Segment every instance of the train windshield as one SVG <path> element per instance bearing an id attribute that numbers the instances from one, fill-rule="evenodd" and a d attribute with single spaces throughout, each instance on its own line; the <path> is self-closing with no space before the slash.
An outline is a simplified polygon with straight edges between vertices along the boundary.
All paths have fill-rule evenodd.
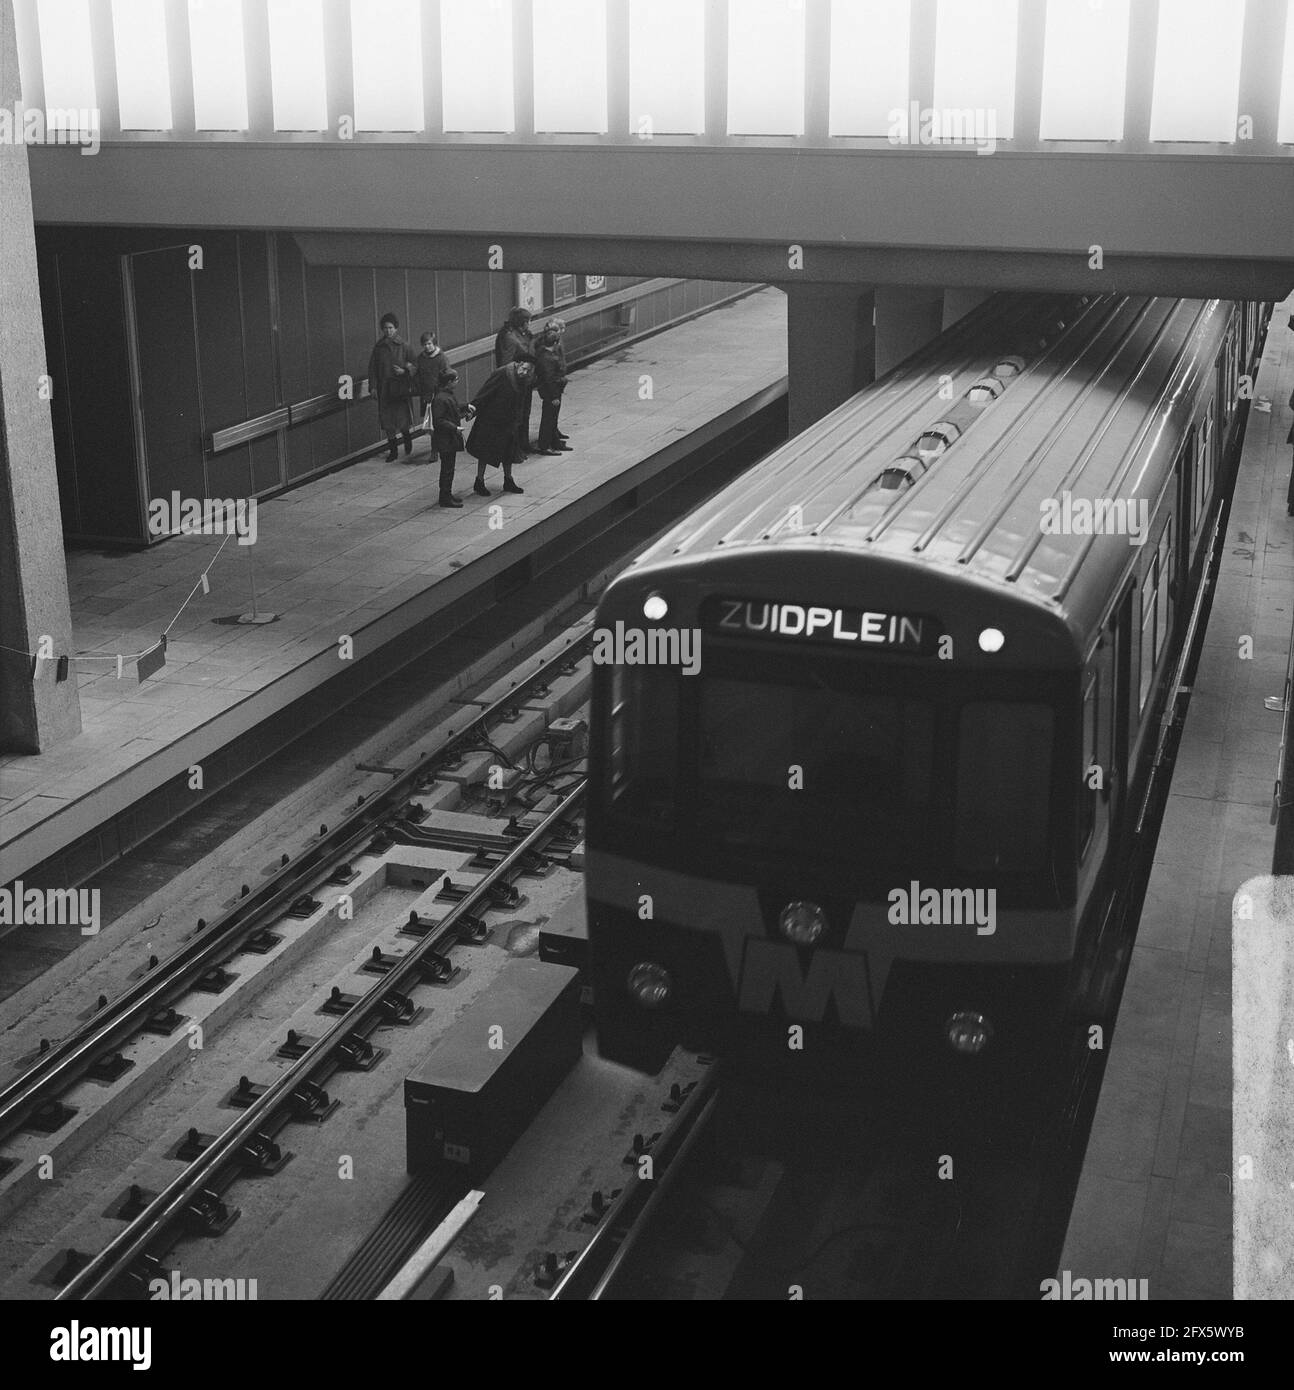
<path id="1" fill-rule="evenodd" d="M 781 844 L 789 834 L 833 858 L 857 852 L 863 844 L 879 855 L 891 854 L 919 838 L 935 796 L 935 708 L 930 700 L 834 689 L 818 679 L 804 685 L 717 679 L 705 681 L 700 694 L 700 752 L 695 825 L 704 836 L 747 848 Z"/>
<path id="2" fill-rule="evenodd" d="M 712 650 L 703 672 L 691 678 L 664 667 L 619 668 L 613 677 L 609 799 L 612 818 L 656 830 L 682 846 L 773 866 L 827 861 L 892 885 L 896 873 L 954 869 L 972 879 L 1050 877 L 1055 704 L 1039 700 L 1037 678 L 1031 682 L 895 665 L 885 667 L 814 656 L 778 657 Z"/>

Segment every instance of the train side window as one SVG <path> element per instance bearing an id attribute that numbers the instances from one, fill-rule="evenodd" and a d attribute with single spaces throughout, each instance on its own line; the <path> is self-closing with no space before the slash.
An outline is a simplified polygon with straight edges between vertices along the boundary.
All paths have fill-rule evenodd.
<path id="1" fill-rule="evenodd" d="M 1193 428 L 1188 437 L 1188 454 L 1191 464 L 1192 494 L 1192 534 L 1198 530 L 1204 511 L 1205 498 L 1203 472 L 1203 453 L 1199 446 L 1199 431 Z"/>
<path id="2" fill-rule="evenodd" d="M 1159 582 L 1163 590 L 1163 612 L 1165 612 L 1165 626 L 1172 627 L 1172 604 L 1177 595 L 1172 583 L 1176 578 L 1177 557 L 1173 552 L 1173 518 L 1169 517 L 1163 524 L 1163 529 L 1159 534 Z"/>
<path id="3" fill-rule="evenodd" d="M 1152 560 L 1142 585 L 1139 710 L 1144 711 L 1151 686 L 1157 655 L 1156 635 L 1155 631 L 1158 593 L 1158 554 Z"/>
<path id="4" fill-rule="evenodd" d="M 1173 534 L 1172 517 L 1168 516 L 1162 531 L 1158 546 L 1157 562 L 1159 585 L 1161 593 L 1159 604 L 1160 611 L 1158 619 L 1155 657 L 1157 661 L 1166 637 L 1172 626 L 1172 609 L 1175 596 L 1174 583 L 1175 556 L 1173 550 Z"/>
<path id="5" fill-rule="evenodd" d="M 1097 737 L 1099 704 L 1099 676 L 1094 671 L 1089 677 L 1084 693 L 1082 721 L 1082 763 L 1079 815 L 1079 849 L 1080 859 L 1085 857 L 1091 842 L 1095 825 L 1098 788 L 1089 786 L 1090 769 L 1099 762 Z"/>

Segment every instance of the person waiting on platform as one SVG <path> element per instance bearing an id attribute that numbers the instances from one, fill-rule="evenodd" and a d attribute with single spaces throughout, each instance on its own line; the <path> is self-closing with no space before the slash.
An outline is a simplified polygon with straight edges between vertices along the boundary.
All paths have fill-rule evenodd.
<path id="1" fill-rule="evenodd" d="M 556 349 L 563 377 L 567 376 L 567 366 L 564 341 L 567 326 L 564 320 L 560 318 L 554 318 L 549 320 L 547 327 L 556 329 L 558 334 Z M 555 432 L 558 448 L 568 441 L 569 436 L 558 427 Z"/>
<path id="2" fill-rule="evenodd" d="M 445 354 L 439 347 L 434 332 L 424 332 L 421 336 L 421 352 L 415 361 L 421 413 L 425 424 L 430 428 L 430 422 L 426 417 L 440 381 L 450 369 Z"/>
<path id="3" fill-rule="evenodd" d="M 440 376 L 430 403 L 432 436 L 430 441 L 440 460 L 439 493 L 439 507 L 460 508 L 464 504 L 453 495 L 456 453 L 465 447 L 460 427 L 464 421 L 470 421 L 475 413 L 473 406 L 460 407 L 454 389 L 460 375 L 453 368 L 447 368 Z"/>
<path id="4" fill-rule="evenodd" d="M 510 310 L 504 323 L 496 336 L 494 356 L 496 369 L 514 362 L 535 363 L 534 338 L 529 326 L 532 316 L 528 310 L 518 306 Z M 519 448 L 522 455 L 531 452 L 529 441 L 529 423 L 534 389 L 532 384 L 526 390 L 518 403 L 517 427 Z"/>
<path id="5" fill-rule="evenodd" d="M 465 449 L 479 462 L 473 491 L 482 496 L 492 496 L 485 484 L 485 469 L 502 465 L 504 472 L 503 491 L 521 494 L 524 490 L 513 480 L 512 469 L 521 456 L 517 435 L 519 403 L 528 389 L 533 386 L 534 368 L 530 362 L 513 361 L 491 373 L 471 402 L 477 414 Z"/>
<path id="6" fill-rule="evenodd" d="M 571 449 L 558 434 L 558 419 L 567 379 L 563 354 L 560 345 L 560 321 L 552 321 L 546 326 L 536 342 L 536 388 L 542 403 L 538 445 L 538 453 L 551 456 Z"/>
<path id="7" fill-rule="evenodd" d="M 388 312 L 379 320 L 382 334 L 371 353 L 368 372 L 370 394 L 377 400 L 380 427 L 386 434 L 388 445 L 387 462 L 395 462 L 398 456 L 396 436 L 402 434 L 406 456 L 412 453 L 412 432 L 413 425 L 412 398 L 416 390 L 417 373 L 406 346 L 399 336 L 399 321 L 395 314 Z"/>

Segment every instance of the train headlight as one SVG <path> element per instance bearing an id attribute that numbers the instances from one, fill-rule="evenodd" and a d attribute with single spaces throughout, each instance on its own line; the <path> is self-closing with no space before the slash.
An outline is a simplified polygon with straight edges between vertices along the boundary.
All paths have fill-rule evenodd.
<path id="1" fill-rule="evenodd" d="M 996 653 L 1002 649 L 1005 639 L 1001 630 L 994 628 L 986 628 L 979 633 L 978 643 L 981 650 L 987 653 Z"/>
<path id="2" fill-rule="evenodd" d="M 970 1010 L 963 1010 L 952 1014 L 945 1024 L 945 1031 L 948 1042 L 954 1051 L 964 1055 L 976 1055 L 982 1052 L 992 1038 L 993 1030 L 989 1021 L 983 1014 Z"/>
<path id="3" fill-rule="evenodd" d="M 658 592 L 653 592 L 644 600 L 643 607 L 644 616 L 651 621 L 660 621 L 667 615 L 669 607 L 667 601 L 663 595 Z"/>
<path id="4" fill-rule="evenodd" d="M 661 1007 L 669 1001 L 672 993 L 672 980 L 667 970 L 661 965 L 651 962 L 639 962 L 632 967 L 627 978 L 628 991 L 642 1007 L 650 1009 Z"/>
<path id="5" fill-rule="evenodd" d="M 804 901 L 795 901 L 783 908 L 779 916 L 779 926 L 784 936 L 795 945 L 814 945 L 826 931 L 826 919 L 822 909 L 815 903 Z"/>

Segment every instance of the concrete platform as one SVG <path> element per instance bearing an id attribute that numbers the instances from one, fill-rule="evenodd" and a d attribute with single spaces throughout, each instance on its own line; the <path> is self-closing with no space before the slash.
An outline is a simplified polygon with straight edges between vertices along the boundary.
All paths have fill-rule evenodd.
<path id="1" fill-rule="evenodd" d="M 179 536 L 142 553 L 71 552 L 68 559 L 83 734 L 43 755 L 0 757 L 0 883 L 15 878 L 69 847 L 337 675 L 344 659 L 357 663 L 440 615 L 474 612 L 526 578 L 539 552 L 560 551 L 564 539 L 609 507 L 626 505 L 659 474 L 785 392 L 786 300 L 770 287 L 601 359 L 573 375 L 561 416 L 575 451 L 555 458 L 531 457 L 516 469 L 525 496 L 500 494 L 496 469 L 489 500 L 471 494 L 475 460 L 461 454 L 455 488 L 466 504 L 460 512 L 437 508 L 437 471 L 425 438 L 415 444 L 413 466 L 371 458 L 259 506 L 258 540 L 246 548 L 218 537 Z M 119 679 L 116 660 L 148 649 L 167 632 L 166 667 L 141 683 L 129 658 Z M 265 627 L 221 622 L 253 609 L 278 616 Z M 75 865 L 65 863 L 61 882 L 76 882 Z M 353 657 L 341 657 L 342 636 L 352 638 Z M 195 587 L 207 569 L 210 593 Z"/>
<path id="2" fill-rule="evenodd" d="M 1292 457 L 1285 441 L 1292 419 L 1286 403 L 1294 383 L 1294 333 L 1288 328 L 1294 297 L 1277 306 L 1270 325 L 1246 432 L 1222 565 L 1119 1016 L 1061 1265 L 1079 1278 L 1148 1278 L 1151 1299 L 1230 1299 L 1233 1295 L 1232 1220 L 1232 900 L 1242 883 L 1271 870 L 1274 832 L 1269 820 L 1283 716 L 1264 707 L 1264 698 L 1283 692 L 1294 605 L 1294 519 L 1287 517 L 1285 499 Z M 1253 659 L 1240 659 L 1242 637 L 1253 637 Z"/>

